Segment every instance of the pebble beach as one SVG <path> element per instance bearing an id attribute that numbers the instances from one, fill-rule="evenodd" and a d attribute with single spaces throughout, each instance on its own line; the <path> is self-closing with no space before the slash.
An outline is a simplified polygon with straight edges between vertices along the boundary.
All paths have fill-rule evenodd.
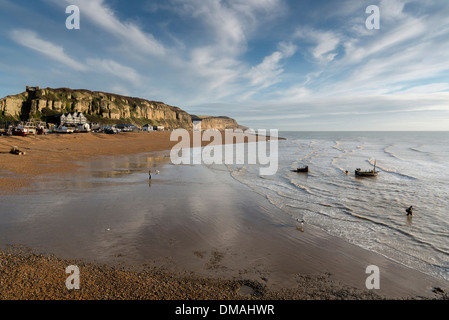
<path id="1" fill-rule="evenodd" d="M 339 299 L 373 299 L 378 300 L 384 298 L 374 293 L 361 291 L 347 286 L 337 285 L 324 276 L 297 276 L 298 288 L 293 290 L 271 290 L 257 282 L 236 280 L 214 279 L 199 277 L 191 274 L 177 275 L 149 266 L 141 266 L 138 270 L 117 266 L 93 264 L 80 261 L 61 260 L 56 257 L 36 254 L 27 249 L 21 248 L 8 248 L 0 253 L 0 263 L 2 270 L 0 274 L 0 280 L 2 287 L 0 298 L 6 300 L 279 300 L 293 300 L 316 299 L 320 300 Z M 66 289 L 66 279 L 70 276 L 64 270 L 71 265 L 77 265 L 81 271 L 80 289 Z"/>

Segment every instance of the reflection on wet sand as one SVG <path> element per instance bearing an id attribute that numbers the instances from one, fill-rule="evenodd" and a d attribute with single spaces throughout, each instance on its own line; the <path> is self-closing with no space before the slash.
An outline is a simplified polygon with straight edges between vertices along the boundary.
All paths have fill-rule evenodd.
<path id="1" fill-rule="evenodd" d="M 238 264 L 243 263 L 248 269 L 259 267 L 259 257 L 238 256 L 235 250 L 245 244 L 251 247 L 259 244 L 257 238 L 247 238 L 250 230 L 266 220 L 256 218 L 260 210 L 264 211 L 266 203 L 259 205 L 256 200 L 244 195 L 246 188 L 234 182 L 224 170 L 214 171 L 202 166 L 171 166 L 168 157 L 160 156 L 154 157 L 140 155 L 102 158 L 85 164 L 81 170 L 38 182 L 29 194 L 13 196 L 7 203 L 1 203 L 1 209 L 12 213 L 10 218 L 3 216 L 0 231 L 3 236 L 2 244 L 19 243 L 70 258 L 84 258 L 104 262 L 123 262 L 129 264 L 141 264 L 149 261 L 166 267 L 215 272 L 230 269 L 229 265 L 225 268 L 222 263 Z M 222 260 L 211 263 L 197 257 L 193 252 L 202 252 L 205 259 L 211 251 L 224 255 Z M 148 180 L 148 169 L 158 173 Z M 17 228 L 26 231 L 18 233 Z"/>
<path id="2" fill-rule="evenodd" d="M 92 176 L 98 178 L 111 178 L 120 177 L 124 175 L 135 173 L 138 171 L 124 170 L 115 170 L 113 171 L 100 171 L 92 172 Z"/>

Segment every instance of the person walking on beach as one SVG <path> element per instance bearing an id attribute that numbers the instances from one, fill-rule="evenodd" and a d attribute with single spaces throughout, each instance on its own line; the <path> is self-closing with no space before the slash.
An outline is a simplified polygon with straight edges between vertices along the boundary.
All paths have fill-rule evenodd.
<path id="1" fill-rule="evenodd" d="M 407 215 L 408 216 L 412 216 L 413 214 L 413 206 L 410 206 L 410 207 L 406 209 Z"/>
<path id="2" fill-rule="evenodd" d="M 151 180 L 151 175 L 152 171 L 150 169 L 149 171 L 149 180 Z"/>

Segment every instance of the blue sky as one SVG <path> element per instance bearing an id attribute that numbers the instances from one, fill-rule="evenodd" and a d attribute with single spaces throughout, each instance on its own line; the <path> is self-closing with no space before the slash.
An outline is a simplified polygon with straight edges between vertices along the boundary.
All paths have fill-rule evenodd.
<path id="1" fill-rule="evenodd" d="M 254 129 L 307 130 L 449 130 L 449 0 L 385 0 L 294 1 L 284 0 L 166 0 L 162 1 L 76 0 L 50 0 L 22 1 L 0 0 L 0 97 L 23 92 L 26 85 L 38 85 L 42 87 L 66 87 L 116 93 L 160 101 L 180 107 L 190 113 L 201 115 L 227 115 Z M 67 30 L 65 23 L 68 16 L 64 11 L 68 5 L 77 5 L 80 10 L 80 30 Z M 365 22 L 370 15 L 365 12 L 368 5 L 377 5 L 380 11 L 380 29 L 367 30 Z"/>

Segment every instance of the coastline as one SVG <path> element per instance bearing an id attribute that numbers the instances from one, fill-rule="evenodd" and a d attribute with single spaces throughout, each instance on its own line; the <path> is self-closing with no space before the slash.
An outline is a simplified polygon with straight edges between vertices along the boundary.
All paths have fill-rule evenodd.
<path id="1" fill-rule="evenodd" d="M 170 267 L 177 263 L 145 266 L 143 270 L 132 270 L 136 267 L 121 264 L 86 262 L 90 259 L 75 260 L 86 272 L 85 288 L 77 292 L 69 292 L 65 287 L 66 274 L 63 266 L 74 262 L 66 257 L 58 258 L 46 255 L 34 254 L 27 250 L 6 248 L 0 255 L 0 264 L 4 270 L 1 298 L 12 299 L 248 299 L 375 299 L 442 298 L 431 291 L 443 282 L 397 264 L 381 256 L 347 243 L 310 226 L 303 233 L 297 230 L 293 222 L 281 216 L 273 221 L 263 211 L 276 210 L 271 206 L 263 203 L 265 199 L 238 184 L 229 177 L 212 173 L 208 181 L 219 178 L 222 183 L 217 190 L 201 185 L 197 191 L 208 192 L 212 199 L 203 210 L 207 212 L 213 208 L 219 211 L 220 207 L 216 205 L 220 194 L 231 196 L 236 202 L 231 213 L 227 213 L 228 204 L 221 202 L 223 213 L 231 214 L 224 219 L 215 212 L 209 217 L 198 219 L 196 227 L 209 231 L 211 226 L 220 225 L 221 230 L 233 232 L 234 245 L 218 244 L 219 236 L 215 233 L 203 235 L 196 240 L 211 240 L 210 244 L 202 248 L 197 248 L 198 242 L 194 242 L 186 260 L 184 247 L 176 248 L 176 242 L 166 243 L 164 254 L 170 253 L 171 261 L 185 261 L 191 264 L 191 269 L 175 270 Z M 1 187 L 4 192 L 14 195 L 34 181 L 45 179 L 52 180 L 51 174 L 63 175 L 68 174 L 76 175 L 76 170 L 82 168 L 80 161 L 88 162 L 99 156 L 109 157 L 120 154 L 134 154 L 167 150 L 177 142 L 169 142 L 169 132 L 134 135 L 91 135 L 32 137 L 13 139 L 0 139 L 0 162 L 5 171 L 18 173 L 22 177 L 18 179 L 11 173 L 1 179 Z M 387 271 L 382 281 L 380 294 L 363 288 L 367 276 L 363 269 L 369 264 L 374 264 Z M 9 149 L 14 142 L 28 153 L 24 156 L 9 155 Z M 164 191 L 173 189 L 177 181 L 167 180 Z M 167 168 L 175 175 L 188 168 L 182 167 Z M 182 225 L 177 229 L 179 237 L 189 233 Z M 170 216 L 161 221 L 162 226 L 176 217 Z M 25 284 L 31 277 L 36 279 L 31 287 Z M 233 219 L 235 224 L 226 223 L 228 229 L 223 229 L 223 223 Z M 187 243 L 190 237 L 178 239 Z M 204 171 L 199 171 L 202 175 L 211 173 Z M 46 273 L 46 277 L 33 276 Z M 105 281 L 113 277 L 115 282 Z M 186 192 L 185 197 L 193 196 Z M 175 206 L 172 212 L 180 208 Z"/>

